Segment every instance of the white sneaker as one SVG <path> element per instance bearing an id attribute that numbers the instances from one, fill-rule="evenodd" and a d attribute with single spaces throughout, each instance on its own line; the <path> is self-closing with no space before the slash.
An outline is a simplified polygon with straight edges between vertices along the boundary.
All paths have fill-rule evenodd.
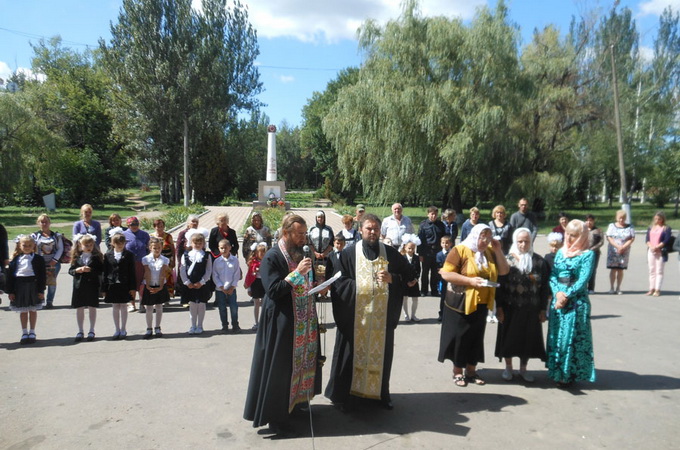
<path id="1" fill-rule="evenodd" d="M 520 371 L 519 374 L 522 379 L 526 382 L 531 383 L 535 381 L 535 378 L 531 375 L 529 373 Z"/>
<path id="2" fill-rule="evenodd" d="M 486 321 L 487 323 L 491 323 L 491 316 L 488 316 L 487 314 Z"/>
<path id="3" fill-rule="evenodd" d="M 503 380 L 507 381 L 511 381 L 513 378 L 513 374 L 511 369 L 506 368 L 506 369 L 503 370 L 502 375 Z"/>
<path id="4" fill-rule="evenodd" d="M 195 334 L 202 334 L 203 332 L 203 328 L 199 326 L 195 328 Z"/>
<path id="5" fill-rule="evenodd" d="M 616 292 L 618 296 L 619 295 L 621 295 L 624 293 L 620 290 Z"/>
<path id="6" fill-rule="evenodd" d="M 596 292 L 593 290 L 589 290 L 588 292 L 589 294 L 593 294 Z"/>
<path id="7" fill-rule="evenodd" d="M 196 327 L 192 326 L 187 333 L 191 335 L 196 334 Z"/>
<path id="8" fill-rule="evenodd" d="M 491 323 L 498 323 L 498 320 L 495 314 L 491 316 Z"/>
<path id="9" fill-rule="evenodd" d="M 404 314 L 404 320 L 408 322 L 409 320 L 410 322 L 410 318 L 408 314 Z"/>
<path id="10" fill-rule="evenodd" d="M 612 295 L 616 293 L 617 292 L 613 289 L 610 289 L 607 293 L 607 294 Z"/>
<path id="11" fill-rule="evenodd" d="M 412 321 L 415 322 L 420 322 L 421 319 L 420 319 L 414 315 L 412 315 L 411 318 Z"/>

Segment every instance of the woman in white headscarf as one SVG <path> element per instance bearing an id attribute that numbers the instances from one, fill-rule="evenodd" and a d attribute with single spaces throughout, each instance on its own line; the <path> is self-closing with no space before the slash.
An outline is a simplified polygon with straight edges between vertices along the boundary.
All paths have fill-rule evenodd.
<path id="1" fill-rule="evenodd" d="M 551 273 L 550 284 L 553 295 L 550 310 L 547 343 L 548 360 L 546 364 L 549 377 L 555 381 L 558 387 L 567 387 L 576 380 L 595 382 L 595 373 L 592 334 L 590 319 L 591 306 L 588 295 L 587 285 L 593 269 L 594 253 L 588 249 L 588 229 L 585 223 L 579 220 L 573 220 L 566 226 L 564 247 L 557 252 Z"/>
<path id="2" fill-rule="evenodd" d="M 509 268 L 503 253 L 500 241 L 494 240 L 489 226 L 482 224 L 476 224 L 464 241 L 449 252 L 443 267 L 440 272 L 443 280 L 451 285 L 452 290 L 465 290 L 465 304 L 460 310 L 451 308 L 446 301 L 443 310 L 443 317 L 438 360 L 443 363 L 446 358 L 453 362 L 453 380 L 458 387 L 465 387 L 470 382 L 481 386 L 486 382 L 477 374 L 476 367 L 479 362 L 484 362 L 484 336 L 486 324 L 487 311 L 493 308 L 498 275 L 507 275 Z"/>
<path id="3" fill-rule="evenodd" d="M 500 278 L 500 286 L 497 291 L 496 300 L 497 315 L 499 322 L 495 351 L 495 355 L 500 360 L 505 359 L 506 367 L 502 374 L 503 380 L 510 381 L 513 377 L 512 357 L 520 357 L 520 368 L 519 375 L 525 382 L 534 382 L 534 377 L 527 373 L 528 358 L 538 358 L 542 361 L 547 361 L 541 324 L 546 321 L 546 312 L 548 301 L 551 296 L 549 282 L 550 271 L 549 266 L 541 256 L 533 252 L 531 232 L 528 228 L 519 228 L 512 234 L 512 243 L 507 257 L 510 273 Z"/>

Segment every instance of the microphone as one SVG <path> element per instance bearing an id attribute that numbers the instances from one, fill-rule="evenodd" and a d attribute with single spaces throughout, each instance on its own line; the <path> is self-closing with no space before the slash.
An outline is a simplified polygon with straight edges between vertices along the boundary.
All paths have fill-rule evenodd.
<path id="1" fill-rule="evenodd" d="M 311 258 L 311 251 L 309 246 L 308 245 L 304 245 L 303 248 L 303 254 L 304 258 Z"/>

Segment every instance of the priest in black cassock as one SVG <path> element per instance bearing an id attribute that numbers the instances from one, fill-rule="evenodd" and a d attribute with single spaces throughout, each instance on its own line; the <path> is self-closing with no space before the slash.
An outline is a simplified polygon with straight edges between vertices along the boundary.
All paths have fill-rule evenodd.
<path id="1" fill-rule="evenodd" d="M 395 249 L 380 242 L 381 219 L 372 214 L 366 214 L 361 224 L 362 240 L 344 250 L 340 256 L 340 269 L 343 275 L 333 284 L 337 294 L 333 298 L 333 312 L 336 325 L 336 339 L 329 382 L 325 392 L 326 397 L 346 410 L 351 408 L 355 397 L 379 400 L 386 409 L 393 409 L 389 391 L 389 382 L 393 357 L 394 331 L 399 321 L 405 283 L 416 279 L 415 274 L 405 258 Z"/>
<path id="2" fill-rule="evenodd" d="M 282 223 L 283 236 L 273 248 L 267 252 L 262 262 L 260 270 L 265 295 L 254 347 L 251 371 L 244 413 L 244 418 L 253 422 L 254 428 L 268 424 L 271 431 L 283 437 L 296 436 L 288 421 L 296 405 L 306 404 L 316 394 L 321 393 L 321 367 L 318 360 L 319 352 L 318 320 L 313 295 L 307 295 L 310 288 L 309 272 L 312 266 L 311 258 L 303 257 L 303 247 L 307 239 L 307 227 L 303 217 L 291 214 L 285 217 Z"/>

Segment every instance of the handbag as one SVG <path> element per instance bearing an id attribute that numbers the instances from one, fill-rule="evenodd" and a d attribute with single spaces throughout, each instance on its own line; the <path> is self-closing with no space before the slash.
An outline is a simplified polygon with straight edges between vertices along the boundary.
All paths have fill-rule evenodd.
<path id="1" fill-rule="evenodd" d="M 465 314 L 466 296 L 465 287 L 461 286 L 453 285 L 451 283 L 447 283 L 447 287 L 445 296 L 444 301 L 445 306 L 450 309 L 459 313 Z"/>

